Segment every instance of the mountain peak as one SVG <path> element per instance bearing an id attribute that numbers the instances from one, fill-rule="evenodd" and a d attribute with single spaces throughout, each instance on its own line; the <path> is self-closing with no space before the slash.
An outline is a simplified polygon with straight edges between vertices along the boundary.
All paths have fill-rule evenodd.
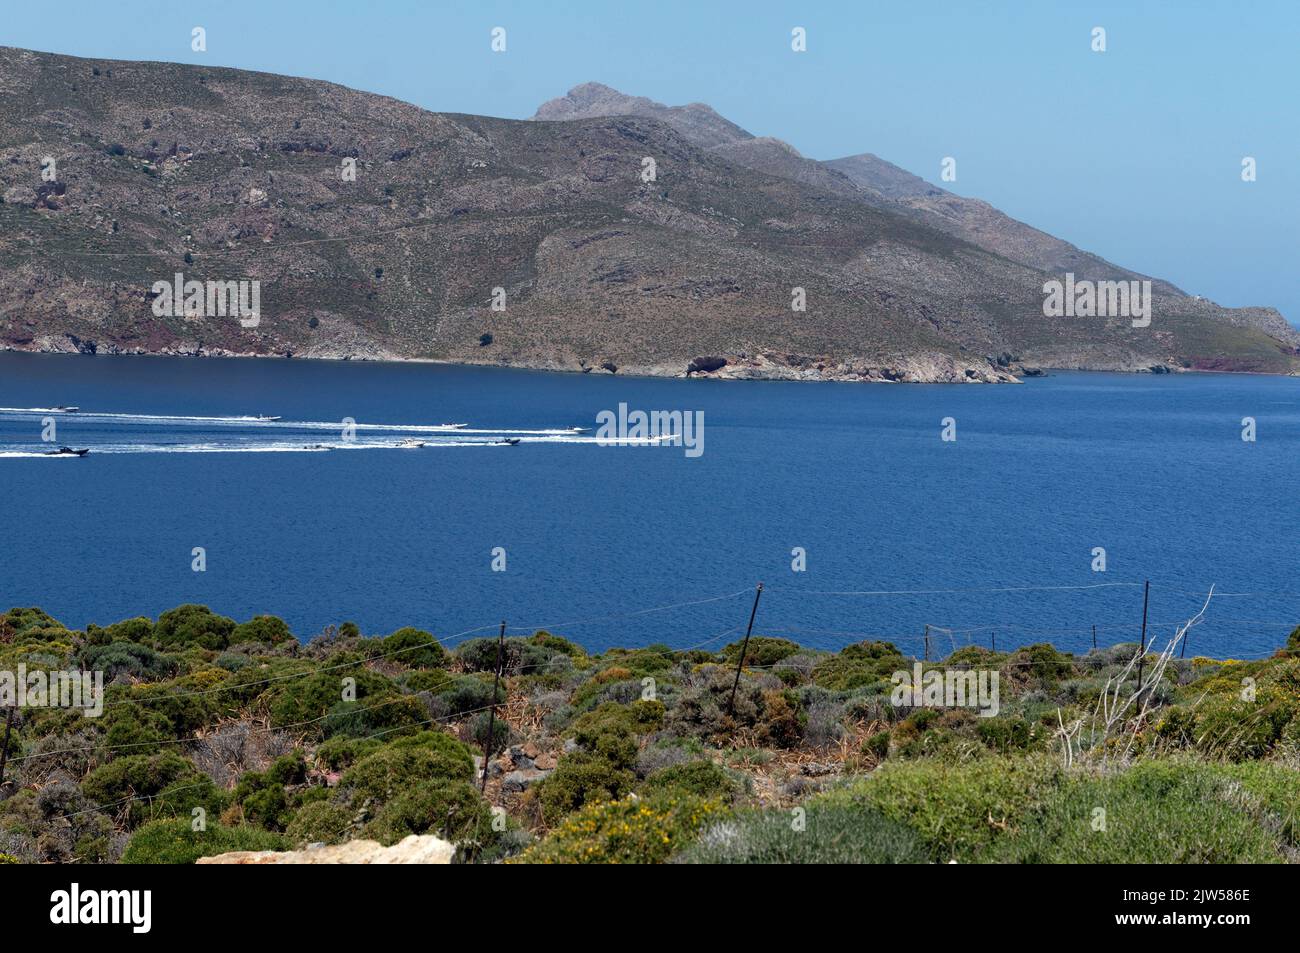
<path id="1" fill-rule="evenodd" d="M 561 121 L 627 115 L 656 119 L 672 126 L 695 145 L 708 149 L 719 145 L 752 139 L 751 134 L 723 117 L 708 105 L 696 102 L 679 106 L 668 106 L 645 97 L 627 95 L 609 86 L 596 82 L 586 82 L 570 89 L 568 93 L 542 104 L 532 118 L 536 121 Z"/>

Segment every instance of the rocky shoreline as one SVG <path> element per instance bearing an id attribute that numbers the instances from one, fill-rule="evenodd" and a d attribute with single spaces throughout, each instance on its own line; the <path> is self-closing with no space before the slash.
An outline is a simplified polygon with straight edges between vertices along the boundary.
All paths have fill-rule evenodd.
<path id="1" fill-rule="evenodd" d="M 1257 371 L 1234 371 L 1228 368 L 1202 368 L 1136 361 L 1109 362 L 1106 366 L 1031 364 L 1007 353 L 984 361 L 963 360 L 941 353 L 906 356 L 889 362 L 763 353 L 700 357 L 685 362 L 616 364 L 611 360 L 589 361 L 583 358 L 460 360 L 404 356 L 386 349 L 315 348 L 308 352 L 244 351 L 195 343 L 157 349 L 119 347 L 115 344 L 101 345 L 61 335 L 33 339 L 28 346 L 0 343 L 0 352 L 157 357 L 230 358 L 260 358 L 440 364 L 469 367 L 477 366 L 568 373 L 664 378 L 694 378 L 735 381 L 787 381 L 860 383 L 1022 383 L 1025 378 L 1042 377 L 1053 371 L 1080 371 L 1151 374 L 1210 372 L 1219 373 L 1262 373 Z"/>

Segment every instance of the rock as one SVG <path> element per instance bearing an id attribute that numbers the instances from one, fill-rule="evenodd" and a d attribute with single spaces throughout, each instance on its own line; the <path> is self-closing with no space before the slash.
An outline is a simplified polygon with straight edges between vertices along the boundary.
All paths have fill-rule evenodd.
<path id="1" fill-rule="evenodd" d="M 540 750 L 534 742 L 530 741 L 522 745 L 522 753 L 527 757 L 531 759 L 535 759 L 539 756 Z"/>
<path id="2" fill-rule="evenodd" d="M 522 791 L 539 782 L 549 775 L 550 771 L 543 771 L 533 768 L 513 771 L 506 775 L 502 782 L 502 791 Z"/>
<path id="3" fill-rule="evenodd" d="M 563 751 L 565 753 L 571 753 L 578 750 L 578 745 L 575 739 L 570 738 L 564 742 Z"/>
<path id="4" fill-rule="evenodd" d="M 15 185 L 4 191 L 3 200 L 5 204 L 34 206 L 37 200 L 37 193 L 29 187 L 24 185 Z"/>
<path id="5" fill-rule="evenodd" d="M 516 769 L 530 769 L 534 767 L 533 756 L 528 753 L 529 747 L 535 752 L 537 746 L 529 744 L 524 746 L 512 746 L 508 749 L 511 762 Z"/>
<path id="6" fill-rule="evenodd" d="M 245 851 L 233 852 L 198 859 L 197 864 L 227 864 L 250 865 L 285 864 L 449 864 L 455 852 L 453 845 L 433 835 L 411 835 L 391 847 L 384 847 L 373 840 L 355 840 L 339 845 L 314 847 L 299 851 Z"/>
<path id="7" fill-rule="evenodd" d="M 814 762 L 810 762 L 800 766 L 800 770 L 803 775 L 810 777 L 821 777 L 832 773 L 836 770 L 834 765 L 825 764 Z"/>
<path id="8" fill-rule="evenodd" d="M 536 768 L 547 771 L 552 770 L 557 766 L 557 759 L 553 754 L 547 753 L 541 753 L 535 760 L 534 764 Z"/>

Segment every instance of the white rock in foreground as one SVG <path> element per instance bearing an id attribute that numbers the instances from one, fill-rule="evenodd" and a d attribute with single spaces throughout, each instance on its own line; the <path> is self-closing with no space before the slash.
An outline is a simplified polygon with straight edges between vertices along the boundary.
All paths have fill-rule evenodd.
<path id="1" fill-rule="evenodd" d="M 387 849 L 374 840 L 355 840 L 339 845 L 317 847 L 299 851 L 241 851 L 200 858 L 195 863 L 202 864 L 449 864 L 455 851 L 454 845 L 431 835 L 411 835 Z"/>

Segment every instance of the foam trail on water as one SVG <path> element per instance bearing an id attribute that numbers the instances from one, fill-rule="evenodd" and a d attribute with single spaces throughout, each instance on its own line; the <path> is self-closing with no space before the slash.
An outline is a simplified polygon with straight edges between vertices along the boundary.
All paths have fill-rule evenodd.
<path id="1" fill-rule="evenodd" d="M 78 411 L 74 412 L 61 411 L 55 408 L 16 408 L 0 407 L 0 414 L 15 416 L 33 416 L 56 414 L 80 421 L 121 421 L 148 425 L 185 424 L 254 427 L 261 429 L 316 430 L 342 430 L 343 421 L 294 421 L 262 419 L 252 415 L 205 416 Z M 562 435 L 575 433 L 574 428 L 523 429 L 519 428 L 469 428 L 460 424 L 370 423 L 357 422 L 354 426 L 357 431 L 401 432 L 480 435 L 503 434 L 544 435 Z"/>

